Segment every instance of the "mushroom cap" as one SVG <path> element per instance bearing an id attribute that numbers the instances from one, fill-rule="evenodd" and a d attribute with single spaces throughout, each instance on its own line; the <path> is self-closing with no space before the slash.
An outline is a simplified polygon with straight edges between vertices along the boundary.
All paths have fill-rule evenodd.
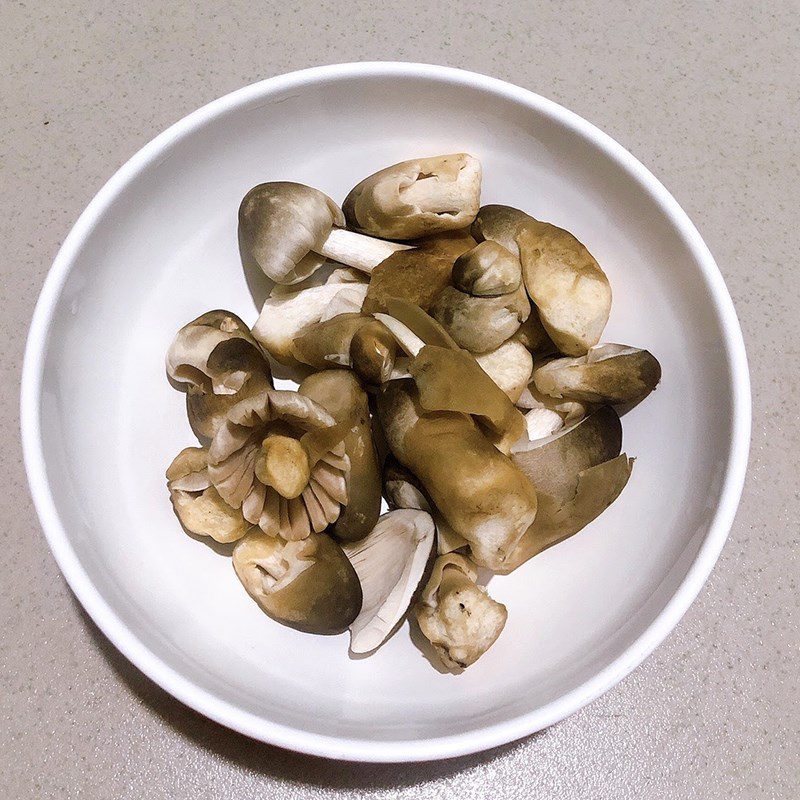
<path id="1" fill-rule="evenodd" d="M 338 518 L 341 505 L 348 503 L 347 480 L 350 468 L 343 441 L 346 432 L 323 407 L 301 394 L 285 390 L 270 390 L 265 396 L 243 400 L 229 411 L 225 422 L 216 433 L 209 449 L 209 476 L 222 498 L 233 508 L 241 508 L 245 519 L 260 526 L 264 532 L 288 539 L 301 539 L 322 530 Z M 310 475 L 308 484 L 297 497 L 284 497 L 259 478 L 257 464 L 264 440 L 275 433 L 297 438 L 308 454 Z"/>
<path id="2" fill-rule="evenodd" d="M 524 287 L 520 285 L 511 293 L 494 297 L 483 297 L 467 294 L 452 286 L 445 287 L 430 306 L 430 313 L 447 331 L 459 346 L 474 353 L 483 353 L 497 348 L 515 333 L 531 313 L 531 305 Z"/>
<path id="3" fill-rule="evenodd" d="M 358 576 L 339 546 L 326 534 L 314 534 L 301 541 L 286 542 L 269 536 L 256 529 L 239 541 L 233 551 L 233 564 L 237 575 L 249 594 L 270 617 L 288 626 L 305 632 L 319 634 L 336 634 L 344 632 L 358 615 L 362 602 L 362 594 Z"/>
<path id="4" fill-rule="evenodd" d="M 249 327 L 236 315 L 226 310 L 214 310 L 203 314 L 185 325 L 178 331 L 168 350 L 166 358 L 166 369 L 169 377 L 187 393 L 211 393 L 219 395 L 235 395 L 256 371 L 269 380 L 269 367 L 258 343 L 251 333 Z"/>
<path id="5" fill-rule="evenodd" d="M 333 227 L 343 227 L 345 222 L 342 210 L 324 193 L 306 185 L 289 182 L 267 182 L 254 187 L 244 196 L 239 209 L 239 226 L 241 240 L 264 273 L 278 284 L 291 284 L 305 279 L 324 263 L 324 259 L 315 252 L 324 242 Z"/>
<path id="6" fill-rule="evenodd" d="M 453 267 L 452 278 L 454 286 L 463 292 L 476 296 L 493 297 L 515 291 L 519 287 L 522 277 L 520 260 L 499 243 L 492 241 L 484 241 L 458 257 Z"/>
<path id="7" fill-rule="evenodd" d="M 435 529 L 431 516 L 426 511 L 411 509 L 397 509 L 381 516 L 372 530 L 361 541 L 344 544 L 343 549 L 358 575 L 363 595 L 361 612 L 351 625 L 351 652 L 366 653 L 374 650 L 384 642 L 406 614 L 413 595 L 421 580 L 433 548 Z"/>
<path id="8" fill-rule="evenodd" d="M 564 498 L 574 493 L 578 474 L 582 471 L 616 457 L 621 452 L 622 436 L 622 426 L 618 415 L 612 407 L 604 406 L 590 414 L 575 425 L 561 430 L 552 436 L 515 446 L 510 457 L 515 465 L 534 482 L 539 493 Z"/>
<path id="9" fill-rule="evenodd" d="M 661 367 L 656 358 L 646 350 L 614 344 L 603 344 L 592 347 L 585 356 L 574 358 L 557 358 L 537 367 L 533 375 L 534 384 L 539 391 L 550 396 L 592 403 L 611 403 L 616 404 L 638 402 L 653 390 L 661 378 Z"/>
<path id="10" fill-rule="evenodd" d="M 354 229 L 381 238 L 408 240 L 465 227 L 473 221 L 480 204 L 481 166 L 479 161 L 465 152 L 402 162 L 383 169 L 366 178 L 351 190 L 342 206 L 349 226 Z"/>
<path id="11" fill-rule="evenodd" d="M 373 529 L 380 515 L 381 497 L 381 475 L 373 440 L 367 395 L 352 371 L 338 369 L 317 373 L 308 377 L 300 384 L 298 392 L 314 401 L 327 410 L 337 422 L 343 425 L 346 432 L 343 440 L 345 453 L 350 462 L 350 471 L 348 483 L 348 501 L 334 525 L 333 532 L 339 540 L 352 541 L 361 539 Z"/>
<path id="12" fill-rule="evenodd" d="M 422 633 L 431 643 L 442 662 L 451 669 L 462 669 L 471 665 L 491 647 L 504 628 L 507 618 L 507 610 L 505 606 L 489 597 L 486 589 L 476 584 L 477 573 L 473 565 L 463 556 L 453 553 L 448 553 L 437 558 L 431 575 L 415 607 L 415 613 Z"/>
<path id="13" fill-rule="evenodd" d="M 386 327 L 376 319 L 372 320 L 359 328 L 350 341 L 349 356 L 350 365 L 359 377 L 368 384 L 375 386 L 379 385 L 389 379 L 393 372 L 397 354 L 397 348 L 396 339 Z"/>

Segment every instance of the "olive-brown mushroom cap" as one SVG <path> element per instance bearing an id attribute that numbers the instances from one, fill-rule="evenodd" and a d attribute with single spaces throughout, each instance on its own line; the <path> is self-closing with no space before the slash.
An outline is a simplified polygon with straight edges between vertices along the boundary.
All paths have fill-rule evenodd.
<path id="1" fill-rule="evenodd" d="M 497 242 L 484 241 L 458 257 L 453 266 L 452 279 L 454 286 L 461 291 L 474 296 L 494 297 L 515 291 L 521 283 L 521 266 L 518 258 Z"/>
<path id="2" fill-rule="evenodd" d="M 481 170 L 480 162 L 469 154 L 460 153 L 406 161 L 390 166 L 367 177 L 351 190 L 342 206 L 350 228 L 375 236 L 390 239 L 407 240 L 465 227 L 471 223 L 478 211 L 480 200 Z"/>

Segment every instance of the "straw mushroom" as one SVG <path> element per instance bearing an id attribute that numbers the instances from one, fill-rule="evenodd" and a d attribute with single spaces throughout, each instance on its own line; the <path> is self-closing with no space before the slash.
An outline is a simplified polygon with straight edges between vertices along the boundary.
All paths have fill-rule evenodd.
<path id="1" fill-rule="evenodd" d="M 611 305 L 611 290 L 607 277 L 585 246 L 567 231 L 550 224 L 539 221 L 519 210 L 507 206 L 489 205 L 481 208 L 472 227 L 472 234 L 478 241 L 491 240 L 501 245 L 520 259 L 524 284 L 531 299 L 537 307 L 544 328 L 562 353 L 575 356 L 582 355 L 599 341 L 608 318 Z"/>
<path id="2" fill-rule="evenodd" d="M 345 370 L 332 370 L 311 375 L 301 383 L 298 390 L 300 394 L 311 399 L 327 410 L 346 431 L 343 440 L 345 453 L 350 463 L 347 504 L 334 524 L 333 532 L 339 540 L 351 541 L 363 538 L 372 530 L 380 514 L 381 498 L 381 476 L 372 435 L 367 395 L 352 372 Z"/>
<path id="3" fill-rule="evenodd" d="M 463 556 L 453 553 L 437 557 L 431 576 L 415 606 L 415 612 L 421 632 L 432 644 L 436 653 L 444 665 L 452 669 L 463 669 L 474 663 L 493 645 L 504 628 L 507 618 L 507 610 L 505 606 L 489 597 L 486 589 L 476 584 L 477 572 L 472 564 Z"/>
<path id="4" fill-rule="evenodd" d="M 476 361 L 502 391 L 508 396 L 512 403 L 517 402 L 530 381 L 533 368 L 533 359 L 529 350 L 520 342 L 512 337 L 493 350 L 475 356 Z"/>
<path id="5" fill-rule="evenodd" d="M 257 185 L 246 194 L 239 208 L 239 225 L 241 240 L 265 274 L 278 284 L 292 284 L 303 280 L 316 271 L 324 262 L 326 258 L 368 272 L 394 252 L 405 249 L 405 245 L 379 240 L 351 231 L 344 230 L 345 221 L 342 212 L 330 198 L 319 190 L 301 184 L 288 182 L 271 182 Z"/>
<path id="6" fill-rule="evenodd" d="M 384 642 L 406 614 L 413 595 L 422 578 L 433 547 L 435 529 L 430 514 L 422 510 L 400 509 L 383 514 L 366 537 L 359 541 L 343 544 L 343 550 L 355 570 L 361 585 L 363 601 L 360 613 L 351 625 L 351 652 L 366 653 L 374 650 Z"/>
<path id="7" fill-rule="evenodd" d="M 492 241 L 484 241 L 458 257 L 454 263 L 452 278 L 454 286 L 461 291 L 477 297 L 494 297 L 515 291 L 521 283 L 521 267 L 518 259 L 502 245 Z"/>
<path id="8" fill-rule="evenodd" d="M 552 360 L 538 367 L 533 374 L 533 381 L 539 391 L 552 397 L 565 398 L 588 403 L 631 403 L 640 401 L 654 389 L 661 377 L 660 363 L 646 350 L 614 344 L 603 344 L 591 347 L 586 355 L 576 358 L 561 358 Z"/>
<path id="9" fill-rule="evenodd" d="M 233 509 L 222 499 L 212 484 L 208 474 L 207 450 L 196 447 L 187 447 L 179 453 L 166 471 L 170 496 L 175 512 L 186 530 L 196 535 L 207 536 L 221 543 L 233 542 L 245 535 L 252 527 L 243 517 L 240 510 Z"/>
<path id="10" fill-rule="evenodd" d="M 393 456 L 417 477 L 444 518 L 455 531 L 469 541 L 476 563 L 491 568 L 499 567 L 536 516 L 536 492 L 531 482 L 501 453 L 491 444 L 468 415 L 455 412 L 425 413 L 419 402 L 419 396 L 413 381 L 397 380 L 384 384 L 378 394 L 377 411 Z"/>
<path id="11" fill-rule="evenodd" d="M 481 166 L 479 161 L 465 152 L 402 162 L 381 170 L 366 178 L 351 190 L 343 204 L 343 210 L 349 226 L 364 233 L 387 239 L 408 240 L 465 227 L 473 221 L 480 204 Z"/>
<path id="12" fill-rule="evenodd" d="M 385 325 L 374 319 L 359 328 L 354 335 L 350 343 L 349 354 L 350 365 L 363 381 L 371 385 L 378 385 L 390 379 L 395 367 L 397 351 L 395 338 Z"/>
<path id="13" fill-rule="evenodd" d="M 222 498 L 233 508 L 241 508 L 244 518 L 272 536 L 278 535 L 287 540 L 298 540 L 323 530 L 338 519 L 341 507 L 348 502 L 347 480 L 350 467 L 344 444 L 346 430 L 319 404 L 299 393 L 285 390 L 270 390 L 265 396 L 241 401 L 228 412 L 226 421 L 214 437 L 209 450 L 209 477 Z"/>
<path id="14" fill-rule="evenodd" d="M 301 631 L 318 634 L 336 634 L 344 632 L 358 616 L 362 602 L 362 593 L 357 574 L 337 543 L 325 534 L 314 534 L 301 541 L 287 541 L 271 537 L 256 528 L 238 542 L 233 553 L 233 565 L 236 573 L 248 593 L 268 615 L 277 621 Z"/>
<path id="15" fill-rule="evenodd" d="M 448 231 L 408 242 L 416 248 L 422 249 L 455 259 L 462 254 L 475 247 L 477 243 L 470 233 L 470 228 L 466 227 L 456 230 Z"/>

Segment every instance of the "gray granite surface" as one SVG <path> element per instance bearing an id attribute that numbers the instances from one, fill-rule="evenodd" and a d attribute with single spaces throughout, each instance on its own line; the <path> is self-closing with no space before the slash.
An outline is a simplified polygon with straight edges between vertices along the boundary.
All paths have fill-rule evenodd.
<path id="1" fill-rule="evenodd" d="M 6 1 L 0 5 L 0 360 L 0 468 L 5 484 L 0 500 L 0 798 L 34 798 L 385 798 L 795 798 L 800 796 L 800 724 L 798 571 L 800 432 L 800 294 L 797 261 L 800 250 L 800 58 L 799 2 L 521 2 L 517 0 L 381 3 L 354 0 L 286 3 Z M 33 305 L 52 258 L 78 214 L 109 175 L 152 136 L 201 104 L 257 79 L 319 63 L 378 59 L 424 61 L 473 69 L 518 83 L 566 105 L 613 135 L 654 171 L 690 213 L 720 264 L 742 321 L 753 378 L 754 428 L 749 475 L 736 524 L 712 578 L 680 625 L 648 661 L 616 688 L 573 717 L 534 737 L 478 756 L 425 765 L 359 766 L 303 757 L 256 743 L 222 729 L 174 701 L 117 654 L 73 599 L 46 546 L 29 499 L 18 438 L 18 384 L 24 341 Z"/>

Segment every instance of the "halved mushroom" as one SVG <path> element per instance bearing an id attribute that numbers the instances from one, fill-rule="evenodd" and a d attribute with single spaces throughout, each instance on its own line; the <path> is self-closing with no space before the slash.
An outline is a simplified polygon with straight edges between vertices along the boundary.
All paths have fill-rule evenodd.
<path id="1" fill-rule="evenodd" d="M 407 247 L 403 245 L 380 240 L 342 229 L 346 223 L 342 212 L 330 198 L 319 190 L 301 184 L 289 182 L 271 182 L 255 186 L 246 194 L 239 208 L 239 227 L 241 240 L 265 274 L 277 283 L 290 284 L 304 280 L 321 266 L 326 258 L 368 272 L 392 253 Z"/>
<path id="2" fill-rule="evenodd" d="M 358 616 L 362 602 L 362 594 L 358 576 L 338 544 L 325 534 L 314 534 L 303 540 L 289 542 L 268 536 L 256 528 L 237 544 L 233 553 L 233 565 L 237 575 L 249 594 L 268 615 L 277 621 L 301 631 L 318 634 L 336 634 L 344 632 Z"/>
<path id="3" fill-rule="evenodd" d="M 525 287 L 539 311 L 540 318 L 547 332 L 561 352 L 570 355 L 581 355 L 598 342 L 609 316 L 611 304 L 611 290 L 607 277 L 584 245 L 568 232 L 548 223 L 541 222 L 517 209 L 499 205 L 489 205 L 481 208 L 472 227 L 472 234 L 479 241 L 489 240 L 499 243 L 520 259 Z"/>
<path id="4" fill-rule="evenodd" d="M 474 353 L 482 353 L 495 349 L 514 334 L 531 313 L 531 305 L 524 287 L 520 284 L 515 290 L 501 296 L 472 296 L 452 286 L 446 286 L 430 304 L 430 313 L 447 331 L 458 345 Z"/>
<path id="5" fill-rule="evenodd" d="M 516 403 L 527 386 L 530 380 L 533 368 L 533 359 L 530 352 L 523 344 L 512 337 L 493 350 L 475 356 L 475 360 L 504 393 L 508 396 L 512 403 Z"/>
<path id="6" fill-rule="evenodd" d="M 452 268 L 455 257 L 437 250 L 419 248 L 395 253 L 376 266 L 372 272 L 368 290 L 362 308 L 364 313 L 384 312 L 388 310 L 387 301 L 391 298 L 399 298 L 417 305 L 424 309 L 428 309 L 435 298 L 450 282 Z"/>
<path id="7" fill-rule="evenodd" d="M 339 292 L 344 289 L 353 294 L 359 294 L 362 298 L 366 296 L 367 284 L 345 283 L 330 283 L 296 292 L 283 294 L 267 299 L 253 328 L 252 335 L 271 356 L 281 363 L 289 365 L 293 364 L 292 345 L 295 338 L 307 327 L 320 321 L 328 306 Z"/>
<path id="8" fill-rule="evenodd" d="M 339 424 L 343 425 L 346 431 L 343 442 L 345 451 L 350 463 L 347 504 L 334 524 L 333 532 L 340 540 L 351 541 L 363 538 L 372 530 L 380 514 L 381 496 L 381 476 L 373 441 L 367 396 L 352 372 L 345 370 L 333 370 L 310 375 L 301 383 L 298 391 L 303 395 L 310 398 L 327 410 Z"/>
<path id="9" fill-rule="evenodd" d="M 265 533 L 296 541 L 323 530 L 338 519 L 341 506 L 348 502 L 347 480 L 350 467 L 344 444 L 347 427 L 340 424 L 319 404 L 299 393 L 285 390 L 270 390 L 265 396 L 241 401 L 228 412 L 227 418 L 214 437 L 209 452 L 209 477 L 222 498 L 233 508 L 241 508 L 245 519 L 260 526 Z"/>
<path id="10" fill-rule="evenodd" d="M 539 509 L 536 519 L 520 540 L 516 548 L 500 570 L 501 574 L 507 574 L 543 550 L 568 538 L 581 530 L 596 518 L 617 499 L 626 485 L 632 470 L 633 460 L 622 454 L 615 458 L 593 466 L 579 472 L 574 483 L 574 492 L 568 496 L 554 496 L 542 492 L 539 496 Z"/>
<path id="11" fill-rule="evenodd" d="M 416 476 L 444 518 L 456 532 L 469 541 L 476 562 L 491 569 L 499 567 L 536 516 L 536 492 L 531 482 L 487 439 L 468 415 L 455 412 L 424 413 L 413 381 L 397 380 L 384 384 L 378 394 L 378 415 L 389 446 L 395 457 Z"/>
<path id="12" fill-rule="evenodd" d="M 343 210 L 349 226 L 364 233 L 388 239 L 407 240 L 465 227 L 475 218 L 480 202 L 481 170 L 480 162 L 465 152 L 402 162 L 383 169 L 366 178 L 351 190 L 343 204 Z"/>
<path id="13" fill-rule="evenodd" d="M 167 469 L 166 474 L 171 501 L 176 514 L 186 530 L 197 535 L 207 536 L 218 542 L 227 543 L 238 540 L 248 532 L 252 526 L 244 520 L 241 511 L 231 508 L 220 496 L 211 483 L 208 473 L 207 450 L 196 447 L 188 447 L 181 451 Z"/>
<path id="14" fill-rule="evenodd" d="M 615 457 L 621 452 L 622 428 L 619 416 L 611 406 L 605 406 L 595 411 L 575 425 L 561 430 L 551 436 L 531 442 L 518 442 L 512 450 L 511 458 L 514 463 L 536 485 L 538 493 L 561 497 L 569 497 L 574 491 L 578 473 Z"/>
<path id="15" fill-rule="evenodd" d="M 476 584 L 477 572 L 471 563 L 462 556 L 453 553 L 437 557 L 431 576 L 414 609 L 422 633 L 430 641 L 443 664 L 452 669 L 466 668 L 477 661 L 495 642 L 504 628 L 507 618 L 507 610 L 505 606 L 489 597 L 486 589 Z"/>
<path id="16" fill-rule="evenodd" d="M 360 613 L 351 625 L 351 652 L 366 653 L 374 650 L 384 642 L 406 614 L 413 595 L 422 578 L 433 547 L 435 528 L 430 514 L 421 510 L 404 509 L 391 511 L 383 515 L 363 540 L 343 545 L 343 551 L 353 566 L 361 584 L 363 601 Z"/>
<path id="17" fill-rule="evenodd" d="M 553 397 L 564 398 L 591 403 L 608 403 L 617 404 L 638 402 L 653 390 L 661 378 L 661 367 L 656 358 L 646 350 L 614 344 L 604 344 L 592 347 L 584 357 L 555 359 L 537 367 L 533 375 L 534 384 L 539 391 Z"/>
<path id="18" fill-rule="evenodd" d="M 484 241 L 458 257 L 454 263 L 452 278 L 454 286 L 462 292 L 479 297 L 495 297 L 513 292 L 521 285 L 521 266 L 518 259 L 500 244 L 492 241 Z"/>

